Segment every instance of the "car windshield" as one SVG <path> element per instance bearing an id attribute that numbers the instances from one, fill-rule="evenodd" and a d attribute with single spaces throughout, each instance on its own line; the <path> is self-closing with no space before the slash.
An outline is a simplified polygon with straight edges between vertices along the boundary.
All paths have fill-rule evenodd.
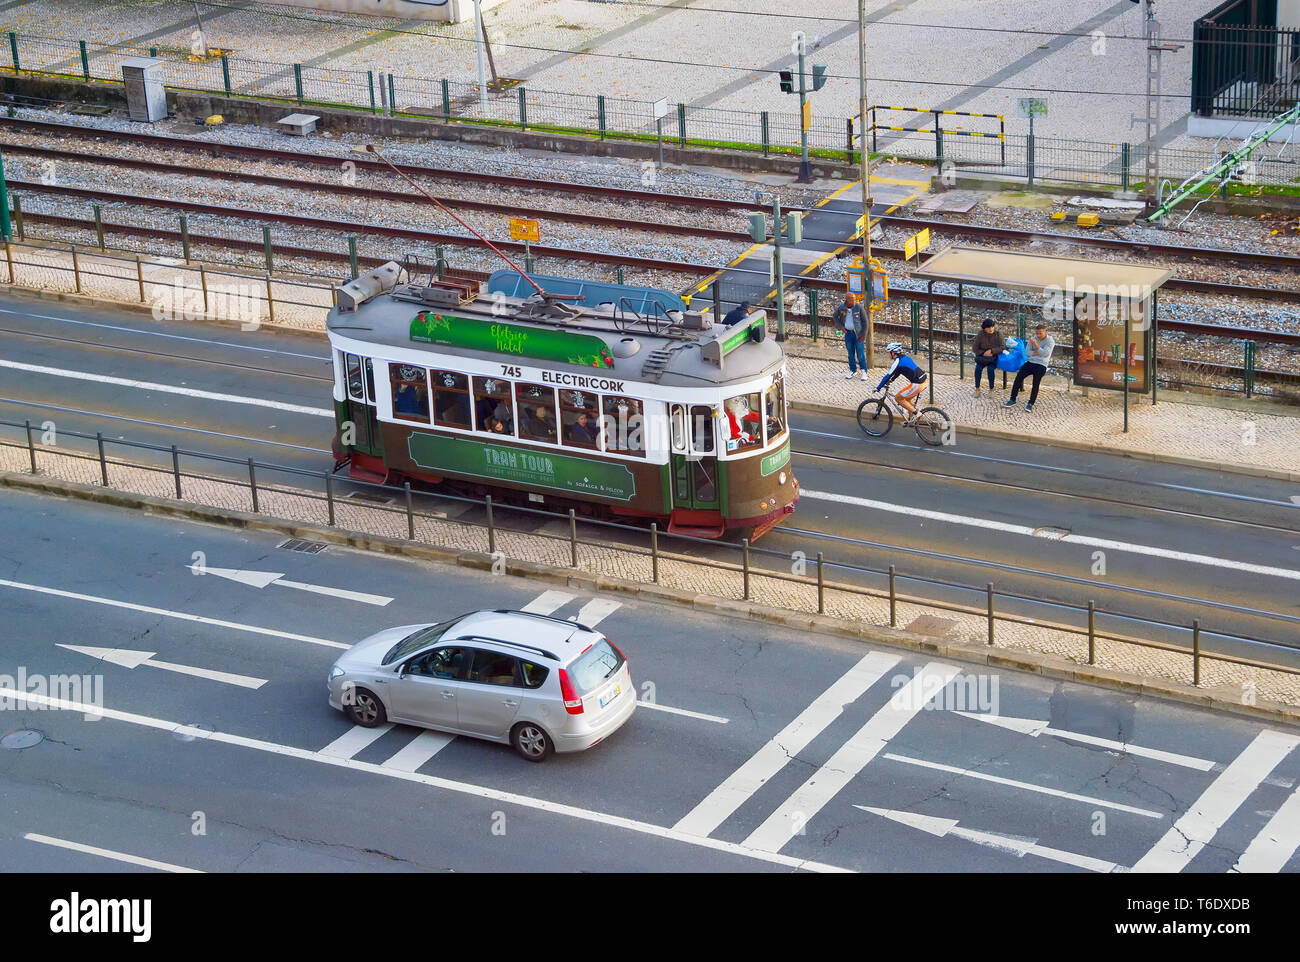
<path id="1" fill-rule="evenodd" d="M 598 642 L 592 645 L 568 666 L 567 672 L 578 693 L 585 694 L 597 688 L 615 672 L 623 664 L 624 660 L 617 650 L 603 638 Z"/>
<path id="2" fill-rule="evenodd" d="M 455 622 L 450 621 L 444 623 L 422 628 L 405 637 L 386 653 L 381 664 L 388 665 L 438 641 L 441 637 Z"/>

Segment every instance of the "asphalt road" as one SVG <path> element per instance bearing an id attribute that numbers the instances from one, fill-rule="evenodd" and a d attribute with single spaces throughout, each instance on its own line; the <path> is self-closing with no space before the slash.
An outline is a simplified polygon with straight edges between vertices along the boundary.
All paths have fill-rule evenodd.
<path id="1" fill-rule="evenodd" d="M 460 738 L 419 756 L 418 730 L 397 725 L 367 744 L 326 701 L 325 676 L 340 648 L 381 627 L 436 619 L 477 607 L 521 607 L 556 589 L 520 579 L 332 548 L 310 555 L 278 548 L 279 538 L 11 491 L 0 491 L 0 674 L 32 680 L 58 674 L 92 676 L 80 696 L 103 714 L 96 719 L 28 700 L 0 712 L 0 745 L 31 729 L 43 737 L 30 747 L 0 747 L 0 871 L 374 870 L 957 871 L 1296 871 L 1300 836 L 1300 733 L 1152 699 L 969 667 L 689 610 L 673 610 L 667 632 L 664 607 L 623 597 L 547 596 L 556 616 L 592 619 L 626 652 L 642 703 L 625 727 L 591 751 L 530 765 L 502 746 Z M 377 596 L 366 600 L 274 584 L 260 588 L 190 570 L 198 551 L 208 567 L 280 572 L 285 580 Z M 151 663 L 128 669 L 67 646 L 151 652 Z"/>
<path id="2" fill-rule="evenodd" d="M 800 508 L 789 521 L 761 539 L 755 564 L 788 570 L 793 553 L 826 554 L 829 577 L 885 589 L 886 577 L 856 569 L 897 567 L 899 592 L 982 609 L 986 582 L 1000 592 L 999 609 L 1032 618 L 1083 625 L 1084 613 L 1055 606 L 1098 604 L 1098 629 L 1190 645 L 1190 623 L 1199 618 L 1205 648 L 1300 667 L 1300 489 L 1286 482 L 959 434 L 956 446 L 930 450 L 897 432 L 884 441 L 864 438 L 849 416 L 794 415 L 795 468 L 802 485 Z M 328 355 L 321 337 L 269 329 L 245 332 L 232 325 L 157 322 L 128 312 L 7 296 L 0 298 L 0 421 L 53 421 L 60 430 L 212 452 L 241 462 L 247 458 L 315 473 L 309 478 L 260 469 L 259 480 L 320 486 L 319 473 L 331 467 Z M 567 530 L 567 523 L 500 513 L 497 518 L 518 528 Z M 426 495 L 421 502 L 456 517 L 480 515 L 481 509 Z M 691 547 L 706 558 L 738 560 L 734 545 Z M 168 453 L 134 452 L 133 457 L 170 465 Z M 243 474 L 237 464 L 208 464 L 209 473 Z M 1225 632 L 1260 640 L 1248 645 L 1221 637 Z M 1133 617 L 1170 623 L 1170 629 L 1137 624 Z M 64 439 L 68 445 L 93 451 L 94 442 Z"/>

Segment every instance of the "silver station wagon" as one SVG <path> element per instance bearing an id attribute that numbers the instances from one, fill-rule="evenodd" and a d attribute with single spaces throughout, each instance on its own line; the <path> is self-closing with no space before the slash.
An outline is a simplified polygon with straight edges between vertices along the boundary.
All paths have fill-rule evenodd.
<path id="1" fill-rule="evenodd" d="M 621 651 L 602 634 L 577 623 L 521 611 L 487 610 L 471 613 L 440 624 L 411 625 L 387 629 L 358 642 L 335 662 L 328 677 L 329 703 L 365 728 L 396 722 L 513 745 L 522 758 L 540 763 L 554 752 L 574 752 L 590 748 L 618 729 L 632 714 L 637 704 L 627 661 Z"/>

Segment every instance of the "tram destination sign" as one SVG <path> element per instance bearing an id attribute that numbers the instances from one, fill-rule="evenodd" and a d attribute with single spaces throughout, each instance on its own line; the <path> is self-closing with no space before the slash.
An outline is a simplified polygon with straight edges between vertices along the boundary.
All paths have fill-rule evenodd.
<path id="1" fill-rule="evenodd" d="M 415 464 L 430 471 L 491 479 L 627 502 L 635 496 L 635 477 L 624 464 L 589 459 L 453 437 L 439 436 L 417 431 L 408 436 L 408 454 Z"/>
<path id="2" fill-rule="evenodd" d="M 603 339 L 593 335 L 529 327 L 497 321 L 458 317 L 422 311 L 410 323 L 410 341 L 426 343 L 496 354 L 523 357 L 595 368 L 613 368 L 614 362 Z"/>

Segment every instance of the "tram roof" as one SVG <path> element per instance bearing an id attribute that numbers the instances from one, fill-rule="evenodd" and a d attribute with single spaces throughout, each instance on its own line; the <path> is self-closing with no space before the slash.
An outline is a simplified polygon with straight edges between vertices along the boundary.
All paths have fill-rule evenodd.
<path id="1" fill-rule="evenodd" d="M 953 245 L 933 256 L 911 275 L 912 279 L 958 283 L 967 285 L 1046 292 L 1091 290 L 1112 292 L 1127 291 L 1133 293 L 1116 295 L 1135 300 L 1146 299 L 1175 274 L 1172 270 L 1129 263 L 1111 262 L 1043 254 L 1028 254 Z"/>
<path id="2" fill-rule="evenodd" d="M 721 339 L 724 331 L 733 339 L 737 326 L 726 328 L 719 324 L 678 338 L 632 329 L 619 329 L 609 311 L 583 309 L 573 322 L 556 322 L 520 315 L 526 299 L 509 297 L 492 300 L 482 297 L 461 307 L 434 307 L 383 293 L 368 299 L 353 311 L 330 310 L 326 327 L 330 333 L 375 345 L 455 356 L 466 356 L 495 361 L 509 358 L 539 366 L 593 373 L 592 366 L 540 359 L 463 346 L 423 343 L 412 339 L 412 321 L 420 314 L 479 320 L 519 327 L 599 337 L 604 342 L 614 366 L 601 366 L 600 373 L 636 382 L 649 382 L 669 387 L 696 387 L 745 381 L 776 369 L 785 357 L 779 344 L 770 338 L 760 342 L 746 341 L 728 352 L 721 367 L 704 359 L 704 347 Z M 657 350 L 669 352 L 658 378 L 642 373 L 648 358 Z M 628 357 L 618 356 L 629 337 L 641 347 Z"/>

